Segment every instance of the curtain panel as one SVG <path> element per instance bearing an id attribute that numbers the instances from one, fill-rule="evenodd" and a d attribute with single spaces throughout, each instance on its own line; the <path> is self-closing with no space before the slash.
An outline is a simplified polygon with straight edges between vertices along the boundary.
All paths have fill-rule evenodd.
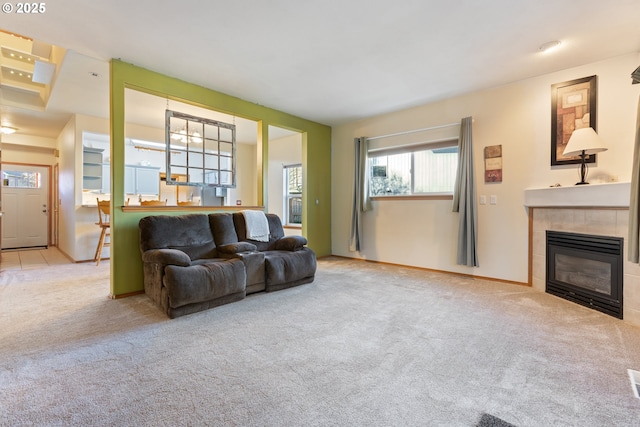
<path id="1" fill-rule="evenodd" d="M 349 251 L 353 252 L 360 251 L 362 240 L 362 213 L 371 209 L 371 204 L 369 196 L 368 167 L 368 143 L 366 137 L 354 138 L 354 184 L 351 228 L 349 246 Z"/>
<path id="2" fill-rule="evenodd" d="M 477 250 L 477 217 L 476 190 L 473 155 L 472 117 L 466 117 L 461 120 L 460 136 L 458 144 L 458 165 L 453 200 L 453 212 L 459 212 L 458 244 L 457 249 L 457 264 L 475 267 L 479 266 Z"/>
<path id="3" fill-rule="evenodd" d="M 640 263 L 640 99 L 639 97 L 637 115 L 636 130 L 632 168 L 632 174 L 630 198 L 629 215 L 628 244 L 628 261 L 635 263 Z"/>

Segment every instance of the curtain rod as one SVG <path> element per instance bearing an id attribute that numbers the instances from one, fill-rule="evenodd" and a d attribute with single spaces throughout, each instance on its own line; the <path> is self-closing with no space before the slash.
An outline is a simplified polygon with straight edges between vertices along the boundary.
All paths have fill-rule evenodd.
<path id="1" fill-rule="evenodd" d="M 390 134 L 372 137 L 367 137 L 367 140 L 373 140 L 403 135 L 430 130 L 434 130 L 436 129 L 455 126 L 459 126 L 461 122 L 452 123 L 448 124 L 435 126 L 424 128 L 406 131 Z"/>

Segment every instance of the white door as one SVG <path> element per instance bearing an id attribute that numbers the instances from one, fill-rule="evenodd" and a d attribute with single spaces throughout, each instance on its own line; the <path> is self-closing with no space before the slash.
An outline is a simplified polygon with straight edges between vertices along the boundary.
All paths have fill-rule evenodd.
<path id="1" fill-rule="evenodd" d="M 3 210 L 1 240 L 1 249 L 27 248 L 32 247 L 48 247 L 48 189 L 49 169 L 45 167 L 3 164 L 2 169 L 2 204 Z"/>

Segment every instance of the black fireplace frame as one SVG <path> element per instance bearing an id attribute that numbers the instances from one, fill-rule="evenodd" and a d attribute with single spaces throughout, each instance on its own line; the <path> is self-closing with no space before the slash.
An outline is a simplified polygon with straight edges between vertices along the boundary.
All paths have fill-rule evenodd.
<path id="1" fill-rule="evenodd" d="M 546 230 L 546 292 L 596 310 L 620 319 L 623 317 L 623 238 L 604 236 Z M 609 295 L 597 292 L 555 279 L 555 254 L 564 254 L 611 264 L 611 291 Z"/>

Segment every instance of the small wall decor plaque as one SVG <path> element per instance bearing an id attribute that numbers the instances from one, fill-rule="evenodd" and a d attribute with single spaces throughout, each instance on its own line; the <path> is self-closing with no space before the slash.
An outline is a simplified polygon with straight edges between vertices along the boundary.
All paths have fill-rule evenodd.
<path id="1" fill-rule="evenodd" d="M 502 145 L 486 146 L 484 150 L 485 170 L 485 183 L 496 182 L 502 182 Z"/>

